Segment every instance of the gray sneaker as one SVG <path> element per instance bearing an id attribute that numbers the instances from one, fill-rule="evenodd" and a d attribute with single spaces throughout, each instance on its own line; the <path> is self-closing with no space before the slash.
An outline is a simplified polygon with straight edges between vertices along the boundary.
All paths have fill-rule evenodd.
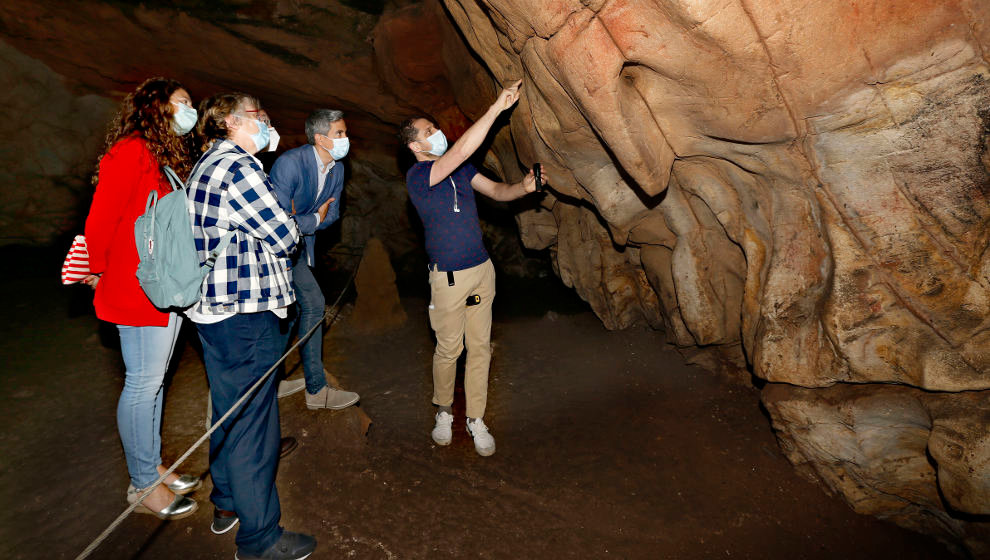
<path id="1" fill-rule="evenodd" d="M 316 395 L 311 394 L 307 391 L 305 396 L 306 404 L 308 409 L 323 409 L 340 410 L 348 407 L 358 402 L 360 396 L 356 393 L 337 389 L 325 385 Z"/>
<path id="2" fill-rule="evenodd" d="M 296 393 L 304 389 L 306 383 L 304 378 L 298 378 L 300 379 L 288 380 L 283 380 L 279 382 L 277 393 L 277 398 L 282 398 Z"/>

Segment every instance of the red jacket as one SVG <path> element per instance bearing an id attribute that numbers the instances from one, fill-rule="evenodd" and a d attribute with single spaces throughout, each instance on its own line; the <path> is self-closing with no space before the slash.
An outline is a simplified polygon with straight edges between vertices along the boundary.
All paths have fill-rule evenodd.
<path id="1" fill-rule="evenodd" d="M 134 225 L 137 218 L 145 212 L 148 194 L 155 188 L 161 197 L 172 191 L 171 187 L 162 174 L 153 155 L 147 148 L 144 140 L 135 134 L 117 142 L 102 159 L 99 166 L 99 179 L 85 227 L 85 234 L 89 255 L 91 272 L 103 273 L 95 292 L 94 303 L 96 314 L 102 320 L 121 325 L 136 326 L 168 326 L 168 313 L 156 309 L 148 299 L 137 280 L 136 273 L 139 260 L 135 242 Z"/>

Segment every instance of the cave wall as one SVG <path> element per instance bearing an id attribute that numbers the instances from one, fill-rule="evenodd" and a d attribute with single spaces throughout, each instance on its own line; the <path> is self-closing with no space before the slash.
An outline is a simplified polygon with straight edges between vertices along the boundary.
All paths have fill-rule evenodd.
<path id="1" fill-rule="evenodd" d="M 123 96 L 149 76 L 164 75 L 181 80 L 196 101 L 219 91 L 242 90 L 259 96 L 282 137 L 279 152 L 304 143 L 303 122 L 314 107 L 343 109 L 352 141 L 347 189 L 340 226 L 329 234 L 344 254 L 360 247 L 371 237 L 382 239 L 404 273 L 420 277 L 424 245 L 415 214 L 410 212 L 396 132 L 398 124 L 411 114 L 430 114 L 455 138 L 470 124 L 464 111 L 478 111 L 477 91 L 494 87 L 438 1 L 406 0 L 377 1 L 177 0 L 167 3 L 53 0 L 42 3 L 25 0 L 12 0 L 0 4 L 0 76 L 13 117 L 0 125 L 9 135 L 0 138 L 0 193 L 0 244 L 47 244 L 79 233 L 92 190 L 90 180 L 108 123 Z M 493 203 L 489 219 L 483 218 L 485 236 L 503 271 L 526 276 L 543 271 L 539 262 L 525 255 L 506 205 Z M 497 174 L 501 160 L 492 155 L 484 163 Z"/>
<path id="2" fill-rule="evenodd" d="M 445 5 L 492 78 L 503 84 L 522 77 L 524 92 L 506 135 L 513 148 L 496 154 L 508 176 L 540 160 L 551 178 L 552 194 L 517 218 L 526 245 L 551 249 L 560 278 L 585 298 L 610 329 L 644 323 L 663 327 L 677 346 L 706 350 L 710 362 L 767 381 L 763 396 L 783 448 L 801 471 L 847 499 L 853 508 L 932 534 L 975 555 L 990 555 L 990 473 L 987 404 L 990 400 L 990 261 L 987 251 L 990 184 L 990 4 L 978 1 L 861 1 L 845 3 L 762 0 L 552 0 L 534 7 L 520 0 L 445 0 Z"/>
<path id="3" fill-rule="evenodd" d="M 282 137 L 279 152 L 304 143 L 303 120 L 317 106 L 343 109 L 351 135 L 350 176 L 339 238 L 342 247 L 361 247 L 370 236 L 384 240 L 394 256 L 423 250 L 410 219 L 402 174 L 397 161 L 396 127 L 408 114 L 432 113 L 452 131 L 463 130 L 468 125 L 446 80 L 442 41 L 456 38 L 462 55 L 471 58 L 439 3 L 286 2 L 277 0 L 256 2 L 180 0 L 166 4 L 55 0 L 44 2 L 13 0 L 0 4 L 0 83 L 8 112 L 0 127 L 0 244 L 47 244 L 79 232 L 92 191 L 90 180 L 111 117 L 124 96 L 148 76 L 163 75 L 179 79 L 197 101 L 216 92 L 238 90 L 258 95 Z"/>
<path id="4" fill-rule="evenodd" d="M 102 96 L 72 91 L 58 74 L 42 62 L 0 42 L 0 88 L 0 101 L 5 109 L 0 125 L 0 183 L 3 195 L 0 204 L 0 244 L 43 244 L 77 225 L 81 206 L 87 202 L 92 189 L 88 179 L 94 168 L 95 157 L 103 143 L 103 128 L 116 108 L 112 101 Z"/>

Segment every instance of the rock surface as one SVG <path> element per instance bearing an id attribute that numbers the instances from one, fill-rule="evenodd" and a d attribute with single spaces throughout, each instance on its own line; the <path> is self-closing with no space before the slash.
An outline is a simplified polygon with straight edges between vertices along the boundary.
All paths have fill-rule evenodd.
<path id="1" fill-rule="evenodd" d="M 460 39 L 438 3 L 389 3 L 387 11 L 355 2 L 207 2 L 185 1 L 164 5 L 58 0 L 43 3 L 14 0 L 0 4 L 0 75 L 9 112 L 3 129 L 0 222 L 4 242 L 47 242 L 81 228 L 91 189 L 89 182 L 108 122 L 123 96 L 148 76 L 165 75 L 181 80 L 196 101 L 220 91 L 241 90 L 258 95 L 282 135 L 281 150 L 304 144 L 303 123 L 312 108 L 325 107 L 343 109 L 352 140 L 350 189 L 345 205 L 343 245 L 360 246 L 372 235 L 380 236 L 393 254 L 404 254 L 421 245 L 408 221 L 404 183 L 397 161 L 396 128 L 409 114 L 430 114 L 455 134 L 467 126 L 446 78 L 442 44 Z M 31 222 L 29 229 L 10 225 L 19 219 Z M 467 47 L 461 44 L 453 49 L 469 59 Z"/>
<path id="2" fill-rule="evenodd" d="M 990 529 L 986 523 L 966 523 L 990 513 L 990 444 L 987 428 L 990 423 L 990 402 L 983 393 L 932 393 L 904 386 L 839 384 L 826 389 L 807 389 L 784 384 L 772 384 L 763 392 L 763 400 L 772 416 L 784 452 L 803 474 L 845 497 L 856 512 L 888 518 L 906 527 L 936 535 L 940 540 L 962 545 L 978 558 L 989 555 Z"/>
<path id="3" fill-rule="evenodd" d="M 4 186 L 0 207 L 0 244 L 21 243 L 48 244 L 64 233 L 81 233 L 80 208 L 88 205 L 92 190 L 89 179 L 95 168 L 96 157 L 103 142 L 103 127 L 116 108 L 114 103 L 103 96 L 74 92 L 64 79 L 41 61 L 26 55 L 0 40 L 0 102 L 5 107 L 4 118 L 0 120 L 0 185 Z"/>
<path id="4" fill-rule="evenodd" d="M 585 298 L 610 329 L 644 322 L 664 326 L 678 346 L 711 348 L 711 363 L 740 364 L 769 384 L 764 399 L 790 459 L 858 509 L 934 535 L 979 555 L 989 555 L 986 493 L 990 390 L 990 260 L 987 223 L 990 216 L 990 4 L 973 0 L 930 2 L 878 0 L 845 4 L 758 0 L 553 0 L 536 10 L 522 0 L 444 0 L 448 10 L 496 83 L 523 78 L 524 92 L 508 131 L 513 149 L 495 153 L 506 171 L 543 162 L 553 189 L 540 206 L 517 216 L 526 246 L 551 249 L 559 276 Z"/>

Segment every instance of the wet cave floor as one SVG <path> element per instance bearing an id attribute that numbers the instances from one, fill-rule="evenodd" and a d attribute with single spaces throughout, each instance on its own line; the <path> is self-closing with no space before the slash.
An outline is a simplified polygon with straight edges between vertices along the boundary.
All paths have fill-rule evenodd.
<path id="1" fill-rule="evenodd" d="M 380 336 L 358 336 L 349 329 L 346 310 L 325 336 L 325 364 L 344 387 L 361 393 L 361 409 L 374 423 L 364 436 L 358 411 L 308 411 L 301 393 L 280 400 L 282 431 L 299 439 L 299 448 L 281 462 L 278 477 L 283 527 L 317 536 L 316 558 L 577 558 L 708 559 L 712 558 L 927 559 L 950 556 L 940 543 L 876 519 L 855 514 L 844 502 L 799 477 L 779 451 L 755 389 L 733 385 L 685 362 L 655 331 L 637 328 L 612 333 L 555 278 L 524 282 L 500 278 L 493 331 L 494 354 L 486 419 L 498 444 L 495 456 L 479 457 L 463 427 L 463 395 L 458 387 L 453 443 L 442 449 L 431 442 L 431 336 L 422 289 L 402 299 L 409 320 L 401 328 Z M 7 249 L 1 252 L 24 273 L 4 276 L 2 282 L 7 301 L 0 346 L 0 559 L 73 558 L 125 508 L 126 469 L 116 430 L 115 409 L 124 374 L 114 330 L 93 317 L 88 287 L 63 287 L 57 282 L 61 254 Z M 185 559 L 234 558 L 234 532 L 218 536 L 210 531 L 209 477 L 195 496 L 201 503 L 198 513 L 181 521 L 163 522 L 147 515 L 131 515 L 91 557 L 95 558 Z M 163 458 L 171 463 L 204 432 L 207 386 L 192 327 L 185 328 L 174 373 L 168 379 L 163 430 Z M 192 455 L 181 472 L 204 474 L 208 467 L 205 446 Z M 329 303 L 340 286 L 325 286 Z"/>

